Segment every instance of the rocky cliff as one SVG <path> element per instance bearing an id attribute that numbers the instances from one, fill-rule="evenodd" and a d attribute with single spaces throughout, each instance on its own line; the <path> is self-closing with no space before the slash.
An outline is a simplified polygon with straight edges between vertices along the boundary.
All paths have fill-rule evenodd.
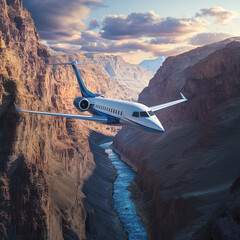
<path id="1" fill-rule="evenodd" d="M 59 68 L 53 69 L 45 65 L 50 61 L 50 56 L 42 45 L 30 14 L 22 5 L 22 0 L 0 0 L 0 57 L 1 61 L 0 70 L 0 200 L 0 239 L 78 239 L 95 238 L 110 239 L 117 234 L 119 239 L 127 238 L 115 214 L 112 210 L 111 193 L 115 173 L 104 152 L 95 145 L 90 139 L 99 125 L 88 125 L 83 121 L 46 116 L 26 114 L 18 114 L 13 105 L 14 101 L 23 109 L 70 113 L 74 111 L 72 106 L 71 97 L 80 94 L 76 82 L 72 82 L 72 69 L 63 70 Z M 93 83 L 89 87 L 91 91 L 96 92 L 100 90 L 104 93 L 108 87 L 112 87 L 112 93 L 124 98 L 123 92 L 109 77 L 108 79 L 94 67 L 81 70 L 83 77 Z M 110 128 L 99 128 L 107 134 L 112 134 Z M 98 171 L 102 168 L 105 172 L 105 177 Z M 93 82 L 95 74 L 99 76 Z M 93 186 L 98 181 L 98 188 Z M 99 196 L 94 200 L 93 195 Z"/>
<path id="2" fill-rule="evenodd" d="M 138 96 L 139 93 L 148 85 L 149 81 L 153 76 L 154 72 L 150 70 L 148 70 L 136 64 L 131 64 L 124 61 L 121 56 L 106 55 L 96 54 L 85 54 L 85 56 L 89 58 L 95 62 L 95 63 L 101 67 L 102 71 L 108 75 L 109 76 L 121 87 L 123 87 L 129 89 L 133 96 L 133 99 L 137 100 Z"/>
<path id="3" fill-rule="evenodd" d="M 236 38 L 198 48 L 175 57 L 167 58 L 163 65 L 140 95 L 139 101 L 149 106 L 152 106 L 177 99 L 181 90 L 189 100 L 187 102 L 156 112 L 167 132 L 160 134 L 155 134 L 129 128 L 123 128 L 114 139 L 114 146 L 126 160 L 137 169 L 136 181 L 145 194 L 145 203 L 143 207 L 145 214 L 149 221 L 149 232 L 152 239 L 239 239 L 239 194 L 230 190 L 231 185 L 240 174 L 240 140 L 239 136 L 240 130 L 240 115 L 239 111 L 240 103 L 239 95 L 240 89 L 240 42 Z M 199 233 L 204 230 L 204 234 Z"/>

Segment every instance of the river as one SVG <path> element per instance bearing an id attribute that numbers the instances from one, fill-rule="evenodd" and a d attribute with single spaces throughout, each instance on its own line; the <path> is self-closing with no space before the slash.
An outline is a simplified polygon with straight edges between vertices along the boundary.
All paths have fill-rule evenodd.
<path id="1" fill-rule="evenodd" d="M 128 234 L 130 240 L 143 240 L 147 239 L 147 233 L 144 227 L 140 217 L 136 214 L 136 207 L 134 203 L 130 198 L 130 192 L 127 187 L 130 186 L 131 182 L 135 176 L 135 172 L 125 163 L 120 159 L 119 155 L 114 152 L 110 147 L 113 142 L 109 142 L 99 145 L 106 150 L 105 151 L 108 155 L 109 158 L 117 171 L 118 175 L 114 183 L 114 191 L 113 196 L 114 204 L 114 208 L 117 213 L 120 220 L 123 225 L 124 229 Z"/>

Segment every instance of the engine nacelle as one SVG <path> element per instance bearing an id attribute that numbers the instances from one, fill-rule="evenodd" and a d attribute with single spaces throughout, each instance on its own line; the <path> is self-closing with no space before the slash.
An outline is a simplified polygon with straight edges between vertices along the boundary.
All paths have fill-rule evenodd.
<path id="1" fill-rule="evenodd" d="M 87 98 L 81 97 L 77 97 L 79 98 L 74 99 L 74 104 L 77 109 L 81 111 L 87 111 L 89 109 L 90 105 L 90 104 Z"/>

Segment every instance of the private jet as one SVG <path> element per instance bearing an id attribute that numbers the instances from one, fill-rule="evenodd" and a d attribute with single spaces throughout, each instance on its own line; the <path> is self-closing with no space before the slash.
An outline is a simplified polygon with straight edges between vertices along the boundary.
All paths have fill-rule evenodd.
<path id="1" fill-rule="evenodd" d="M 62 117 L 74 118 L 79 119 L 91 121 L 95 121 L 103 124 L 120 126 L 118 125 L 127 125 L 139 128 L 145 130 L 155 132 L 164 132 L 164 129 L 161 123 L 154 113 L 156 111 L 178 104 L 182 102 L 187 101 L 186 97 L 181 93 L 180 94 L 182 98 L 178 100 L 155 106 L 149 107 L 143 104 L 139 103 L 105 98 L 102 94 L 95 94 L 88 90 L 85 85 L 83 81 L 77 68 L 77 64 L 84 64 L 74 61 L 69 63 L 61 63 L 49 64 L 52 65 L 71 65 L 75 72 L 78 82 L 82 96 L 74 99 L 73 104 L 80 112 L 88 111 L 93 115 L 78 115 L 46 112 L 32 111 L 20 110 L 15 102 L 14 104 L 18 112 L 25 113 L 48 115 Z"/>

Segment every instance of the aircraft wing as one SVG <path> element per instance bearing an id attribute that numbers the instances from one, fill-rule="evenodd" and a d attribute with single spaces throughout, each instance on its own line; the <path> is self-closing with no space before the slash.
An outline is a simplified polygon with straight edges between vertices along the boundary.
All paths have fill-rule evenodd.
<path id="1" fill-rule="evenodd" d="M 46 112 L 30 111 L 20 110 L 15 102 L 14 104 L 18 112 L 29 113 L 38 114 L 47 115 L 63 117 L 73 118 L 86 120 L 93 121 L 106 122 L 108 121 L 107 117 L 103 116 L 84 115 L 76 115 L 68 114 L 56 113 Z"/>
<path id="2" fill-rule="evenodd" d="M 162 109 L 178 104 L 182 102 L 187 101 L 187 99 L 180 91 L 180 95 L 182 96 L 182 99 L 174 101 L 159 105 L 151 107 L 149 108 L 153 111 L 156 111 Z"/>

